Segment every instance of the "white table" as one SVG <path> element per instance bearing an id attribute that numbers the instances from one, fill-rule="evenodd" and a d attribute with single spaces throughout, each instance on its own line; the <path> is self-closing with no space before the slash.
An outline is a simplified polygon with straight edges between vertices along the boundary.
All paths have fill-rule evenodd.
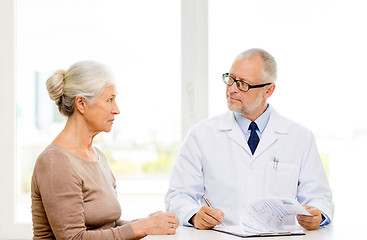
<path id="1" fill-rule="evenodd" d="M 334 226 L 330 226 L 320 229 L 313 231 L 305 231 L 306 235 L 291 236 L 287 236 L 252 238 L 243 238 L 211 230 L 198 230 L 190 227 L 186 227 L 180 226 L 177 230 L 175 235 L 151 235 L 144 238 L 144 240 L 207 240 L 237 240 L 241 239 L 262 240 L 281 240 L 286 239 L 293 240 L 291 239 L 300 240 L 330 240 L 363 239 L 367 239 L 367 235 L 364 235 L 362 226 L 358 227 Z"/>

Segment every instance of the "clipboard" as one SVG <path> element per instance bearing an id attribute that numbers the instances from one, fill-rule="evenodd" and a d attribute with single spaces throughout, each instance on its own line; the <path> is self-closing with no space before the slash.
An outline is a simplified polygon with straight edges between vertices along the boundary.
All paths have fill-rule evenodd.
<path id="1" fill-rule="evenodd" d="M 291 236 L 304 235 L 306 234 L 303 230 L 291 232 L 282 232 L 264 233 L 241 233 L 240 231 L 236 231 L 224 228 L 213 228 L 212 230 L 228 234 L 233 235 L 239 237 L 245 238 L 262 237 L 268 237 L 287 236 Z"/>

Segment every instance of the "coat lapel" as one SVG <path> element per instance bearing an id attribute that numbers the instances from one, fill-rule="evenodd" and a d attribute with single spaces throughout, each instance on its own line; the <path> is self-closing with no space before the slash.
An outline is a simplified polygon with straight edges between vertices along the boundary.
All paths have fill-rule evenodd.
<path id="1" fill-rule="evenodd" d="M 242 131 L 238 125 L 234 117 L 233 112 L 229 111 L 228 113 L 224 115 L 224 121 L 222 121 L 220 126 L 220 130 L 225 131 L 226 131 L 228 137 L 233 141 L 239 145 L 249 153 L 249 155 L 252 155 L 251 151 L 247 143 L 244 135 Z"/>
<path id="2" fill-rule="evenodd" d="M 280 115 L 272 108 L 270 118 L 268 123 L 262 135 L 258 146 L 253 157 L 256 158 L 259 156 L 267 149 L 276 142 L 277 142 L 279 138 L 287 134 L 287 130 L 286 123 Z"/>
<path id="3" fill-rule="evenodd" d="M 279 138 L 287 134 L 287 126 L 286 122 L 283 117 L 282 117 L 276 112 L 274 108 L 272 108 L 270 118 L 268 123 L 262 135 L 258 146 L 253 156 L 253 160 L 259 156 L 267 149 L 272 145 L 277 142 Z M 225 131 L 230 139 L 239 145 L 248 152 L 251 157 L 252 155 L 251 151 L 247 143 L 243 133 L 237 123 L 235 119 L 232 110 L 223 115 L 223 121 L 220 121 L 221 123 L 219 127 L 220 131 Z"/>

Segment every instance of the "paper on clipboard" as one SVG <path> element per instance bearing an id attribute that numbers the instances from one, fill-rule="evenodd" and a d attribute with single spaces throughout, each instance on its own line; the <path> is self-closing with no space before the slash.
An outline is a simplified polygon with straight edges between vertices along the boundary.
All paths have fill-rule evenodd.
<path id="1" fill-rule="evenodd" d="M 236 226 L 216 226 L 213 230 L 234 234 L 234 235 L 243 237 L 273 235 L 295 235 L 304 234 L 302 228 L 295 223 L 295 216 L 300 214 L 303 215 L 311 215 L 303 208 L 301 204 L 294 199 L 261 199 L 253 203 L 247 208 L 243 212 L 241 219 L 240 225 Z M 293 220 L 293 224 L 286 224 L 289 220 Z"/>

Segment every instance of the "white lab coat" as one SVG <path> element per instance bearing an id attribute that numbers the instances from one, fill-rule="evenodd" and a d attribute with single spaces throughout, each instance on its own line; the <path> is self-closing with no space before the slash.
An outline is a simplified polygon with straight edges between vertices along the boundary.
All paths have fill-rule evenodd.
<path id="1" fill-rule="evenodd" d="M 239 224 L 242 211 L 250 202 L 263 198 L 291 198 L 296 199 L 302 204 L 307 204 L 318 208 L 332 220 L 334 208 L 331 190 L 312 133 L 300 125 L 281 116 L 272 107 L 269 122 L 262 135 L 258 146 L 253 156 L 243 134 L 231 111 L 207 120 L 202 121 L 191 128 L 183 143 L 178 157 L 173 168 L 168 191 L 165 198 L 166 210 L 175 213 L 181 225 L 191 226 L 188 221 L 205 203 L 202 199 L 203 194 L 209 199 L 214 208 L 220 208 L 224 213 L 223 225 L 234 225 Z M 274 158 L 279 160 L 278 164 L 274 163 Z"/>

